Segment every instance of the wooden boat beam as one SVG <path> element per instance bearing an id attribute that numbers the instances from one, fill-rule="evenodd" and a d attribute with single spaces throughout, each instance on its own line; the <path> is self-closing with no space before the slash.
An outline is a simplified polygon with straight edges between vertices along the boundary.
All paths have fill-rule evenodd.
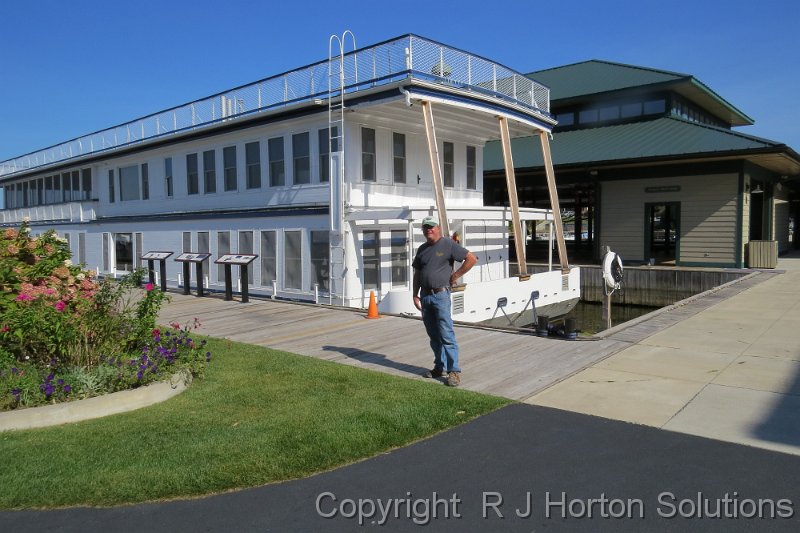
<path id="1" fill-rule="evenodd" d="M 550 199 L 557 244 L 562 273 L 566 274 L 571 270 L 568 262 L 559 202 L 557 191 L 551 154 L 549 145 L 548 132 L 544 131 L 539 132 Z"/>
<path id="2" fill-rule="evenodd" d="M 525 229 L 522 225 L 520 216 L 517 189 L 510 141 L 510 137 L 507 119 L 499 115 L 498 119 L 500 128 L 501 141 L 507 185 L 509 202 L 511 208 L 514 237 L 519 276 L 528 278 L 525 250 Z"/>
<path id="3" fill-rule="evenodd" d="M 443 183 L 437 140 L 436 139 L 432 107 L 430 101 L 422 100 L 421 103 L 423 111 L 428 148 L 431 163 L 435 196 L 436 207 L 442 236 L 449 237 L 450 235 L 446 209 L 445 205 Z"/>

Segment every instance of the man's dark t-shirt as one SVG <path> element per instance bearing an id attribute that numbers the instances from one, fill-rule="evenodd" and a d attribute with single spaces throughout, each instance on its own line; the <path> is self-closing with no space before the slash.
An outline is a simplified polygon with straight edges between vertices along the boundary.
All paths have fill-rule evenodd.
<path id="1" fill-rule="evenodd" d="M 443 236 L 435 244 L 423 243 L 418 249 L 411 267 L 420 272 L 420 284 L 423 289 L 431 289 L 450 286 L 450 278 L 454 261 L 464 261 L 469 251 L 449 238 Z"/>

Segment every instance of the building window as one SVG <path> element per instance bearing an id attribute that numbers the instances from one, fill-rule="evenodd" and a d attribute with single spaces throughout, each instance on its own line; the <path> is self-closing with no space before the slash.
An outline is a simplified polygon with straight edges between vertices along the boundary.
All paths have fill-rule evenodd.
<path id="1" fill-rule="evenodd" d="M 62 201 L 62 195 L 61 178 L 59 174 L 53 175 L 53 202 L 58 203 Z"/>
<path id="2" fill-rule="evenodd" d="M 101 238 L 102 260 L 102 268 L 104 272 L 108 272 L 110 268 L 110 247 L 111 233 L 103 233 Z"/>
<path id="3" fill-rule="evenodd" d="M 224 182 L 224 191 L 236 191 L 238 188 L 238 182 L 236 158 L 236 146 L 230 146 L 223 149 Z"/>
<path id="4" fill-rule="evenodd" d="M 664 99 L 657 99 L 659 100 L 644 101 L 644 115 L 664 113 L 666 109 L 666 103 Z"/>
<path id="5" fill-rule="evenodd" d="M 143 163 L 141 166 L 141 192 L 143 200 L 149 200 L 149 170 L 148 163 Z"/>
<path id="6" fill-rule="evenodd" d="M 114 204 L 115 200 L 114 170 L 109 168 L 108 172 L 108 176 L 109 198 L 109 202 Z"/>
<path id="7" fill-rule="evenodd" d="M 443 183 L 445 187 L 454 187 L 454 144 L 449 142 L 443 142 Z"/>
<path id="8" fill-rule="evenodd" d="M 63 202 L 70 202 L 72 199 L 72 185 L 71 174 L 68 172 L 62 173 L 63 195 Z M 26 202 L 26 206 L 29 205 L 29 196 L 28 189 L 29 185 L 26 181 L 23 185 L 26 192 L 25 195 Z"/>
<path id="9" fill-rule="evenodd" d="M 50 204 L 54 202 L 54 196 L 52 176 L 47 176 L 44 181 L 45 191 L 45 203 Z M 5 188 L 5 195 L 8 199 L 9 193 L 9 188 Z"/>
<path id="10" fill-rule="evenodd" d="M 133 244 L 133 237 L 132 233 L 114 233 L 115 259 L 115 270 L 120 271 L 131 272 L 133 269 L 133 259 L 134 255 Z"/>
<path id="11" fill-rule="evenodd" d="M 362 181 L 376 181 L 376 153 L 375 130 L 370 128 L 361 128 L 362 140 Z"/>
<path id="12" fill-rule="evenodd" d="M 380 232 L 375 230 L 368 230 L 363 232 L 362 248 L 363 266 L 364 273 L 363 277 L 364 289 L 378 289 L 380 277 Z"/>
<path id="13" fill-rule="evenodd" d="M 615 120 L 620 118 L 620 111 L 619 106 L 611 106 L 607 107 L 600 108 L 598 112 L 600 121 Z"/>
<path id="14" fill-rule="evenodd" d="M 172 161 L 172 157 L 164 158 L 165 178 L 165 193 L 167 197 L 173 197 L 173 184 Z"/>
<path id="15" fill-rule="evenodd" d="M 277 137 L 268 140 L 269 161 L 270 186 L 284 186 L 285 184 L 284 146 L 284 141 L 283 137 Z"/>
<path id="16" fill-rule="evenodd" d="M 406 230 L 391 230 L 391 265 L 392 287 L 404 287 L 408 285 L 408 254 L 407 241 L 408 239 Z"/>
<path id="17" fill-rule="evenodd" d="M 198 159 L 196 152 L 195 152 L 194 154 L 188 154 L 186 158 L 187 164 L 187 193 L 192 196 L 199 193 Z"/>
<path id="18" fill-rule="evenodd" d="M 185 253 L 192 252 L 191 241 L 191 232 L 182 232 L 182 252 Z"/>
<path id="19" fill-rule="evenodd" d="M 310 149 L 309 132 L 292 135 L 293 165 L 293 182 L 296 184 L 306 184 L 310 183 Z"/>
<path id="20" fill-rule="evenodd" d="M 406 183 L 406 138 L 404 134 L 397 133 L 393 133 L 393 179 L 394 183 Z"/>
<path id="21" fill-rule="evenodd" d="M 140 200 L 139 168 L 136 165 L 132 166 L 119 168 L 119 197 L 120 201 Z"/>
<path id="22" fill-rule="evenodd" d="M 634 102 L 636 103 L 623 104 L 621 107 L 621 118 L 630 118 L 634 117 L 641 116 L 642 112 L 642 102 Z"/>
<path id="23" fill-rule="evenodd" d="M 556 115 L 556 119 L 560 127 L 573 125 L 575 122 L 575 117 L 574 112 L 569 112 Z"/>
<path id="24" fill-rule="evenodd" d="M 86 258 L 86 233 L 81 231 L 78 235 L 78 263 L 83 266 L 85 266 Z"/>
<path id="25" fill-rule="evenodd" d="M 312 288 L 316 283 L 321 291 L 329 292 L 329 231 L 310 231 L 311 247 L 310 246 L 311 265 L 311 280 Z"/>
<path id="26" fill-rule="evenodd" d="M 299 231 L 285 231 L 284 256 L 284 286 L 289 289 L 302 289 L 302 233 Z"/>
<path id="27" fill-rule="evenodd" d="M 197 253 L 210 253 L 210 236 L 209 232 L 197 232 Z M 203 270 L 206 276 L 210 276 L 210 259 L 206 258 L 203 262 Z"/>
<path id="28" fill-rule="evenodd" d="M 260 256 L 261 262 L 261 286 L 271 286 L 273 281 L 277 279 L 276 231 L 261 231 L 261 252 Z"/>
<path id="29" fill-rule="evenodd" d="M 82 169 L 82 196 L 84 200 L 90 200 L 92 197 L 92 172 L 90 168 Z"/>
<path id="30" fill-rule="evenodd" d="M 599 114 L 597 109 L 593 109 L 589 110 L 584 110 L 579 112 L 579 122 L 582 124 L 597 122 Z"/>
<path id="31" fill-rule="evenodd" d="M 203 152 L 203 162 L 204 184 L 204 193 L 207 194 L 216 193 L 216 154 L 215 150 L 208 150 Z"/>
<path id="32" fill-rule="evenodd" d="M 230 253 L 230 232 L 225 231 L 217 232 L 217 257 Z M 219 283 L 225 283 L 225 265 L 219 264 L 218 266 L 217 279 Z"/>
<path id="33" fill-rule="evenodd" d="M 252 142 L 245 145 L 246 167 L 246 185 L 247 189 L 254 189 L 261 188 L 261 172 L 260 149 L 260 142 Z"/>
<path id="34" fill-rule="evenodd" d="M 337 138 L 338 127 L 333 127 L 333 138 L 329 138 L 329 128 L 318 130 L 319 158 L 319 170 L 320 182 L 328 182 L 330 179 L 330 153 L 331 147 L 334 153 L 338 151 L 338 136 Z"/>
<path id="35" fill-rule="evenodd" d="M 253 254 L 254 250 L 254 235 L 253 231 L 238 231 L 238 254 Z M 250 262 L 247 266 L 248 286 L 254 285 L 254 279 L 253 262 Z"/>
<path id="36" fill-rule="evenodd" d="M 142 268 L 142 261 L 141 256 L 143 248 L 143 233 L 138 232 L 134 234 L 135 241 L 133 260 L 134 258 L 134 268 Z"/>
<path id="37" fill-rule="evenodd" d="M 472 190 L 476 190 L 477 188 L 476 152 L 476 148 L 472 146 L 467 146 L 466 175 L 466 188 Z"/>

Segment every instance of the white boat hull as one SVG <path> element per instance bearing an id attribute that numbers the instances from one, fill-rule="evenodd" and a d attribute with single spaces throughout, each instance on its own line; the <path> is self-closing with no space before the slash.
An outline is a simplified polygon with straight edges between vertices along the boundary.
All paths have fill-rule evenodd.
<path id="1" fill-rule="evenodd" d="M 522 325 L 533 321 L 533 308 L 535 304 L 537 315 L 552 317 L 561 316 L 569 312 L 577 303 L 580 297 L 580 269 L 574 266 L 568 274 L 562 274 L 559 270 L 535 274 L 525 281 L 515 277 L 488 281 L 468 283 L 464 291 L 451 293 L 452 303 L 452 316 L 455 321 L 502 326 Z M 378 304 L 379 312 L 412 316 L 420 316 L 420 312 L 414 307 L 411 290 L 389 291 L 383 296 Z"/>

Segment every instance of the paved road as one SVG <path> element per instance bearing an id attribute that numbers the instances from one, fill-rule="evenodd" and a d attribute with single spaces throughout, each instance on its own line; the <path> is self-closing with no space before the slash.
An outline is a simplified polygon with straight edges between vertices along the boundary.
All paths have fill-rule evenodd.
<path id="1" fill-rule="evenodd" d="M 309 478 L 201 499 L 103 509 L 81 508 L 39 512 L 27 511 L 0 513 L 0 531 L 128 531 L 166 532 L 229 531 L 418 531 L 427 522 L 429 531 L 720 531 L 797 531 L 800 527 L 800 457 L 643 426 L 537 406 L 514 404 L 418 443 L 352 465 Z M 387 518 L 381 518 L 378 502 L 392 502 Z M 360 499 L 364 523 L 360 527 L 356 510 Z M 720 512 L 721 518 L 699 517 Z M 533 506 L 528 517 L 527 509 L 529 498 Z"/>

